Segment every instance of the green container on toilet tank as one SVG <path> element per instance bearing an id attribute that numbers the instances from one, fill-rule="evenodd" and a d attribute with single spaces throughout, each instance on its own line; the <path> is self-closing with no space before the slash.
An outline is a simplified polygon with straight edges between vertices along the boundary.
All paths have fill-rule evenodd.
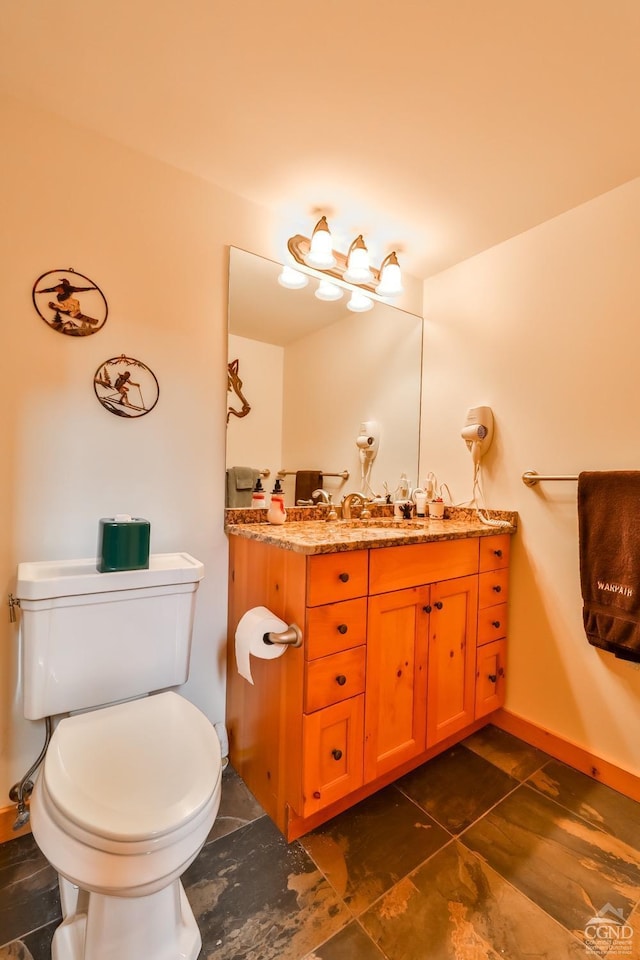
<path id="1" fill-rule="evenodd" d="M 98 572 L 112 572 L 128 570 L 148 569 L 150 548 L 150 524 L 148 520 L 117 513 L 113 518 L 100 518 L 99 525 L 97 568 Z"/>

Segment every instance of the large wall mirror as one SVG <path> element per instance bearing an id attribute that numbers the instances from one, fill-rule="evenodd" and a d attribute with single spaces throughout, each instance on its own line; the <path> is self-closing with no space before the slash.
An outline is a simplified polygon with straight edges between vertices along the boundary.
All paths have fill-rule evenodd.
<path id="1" fill-rule="evenodd" d="M 236 248 L 230 248 L 228 361 L 233 363 L 242 386 L 228 393 L 228 406 L 243 415 L 229 414 L 227 434 L 227 506 L 244 506 L 250 498 L 246 481 L 247 468 L 264 474 L 263 485 L 269 493 L 280 470 L 287 472 L 282 481 L 288 507 L 294 504 L 297 471 L 321 471 L 324 487 L 337 505 L 345 493 L 360 490 L 362 465 L 356 442 L 361 422 L 376 421 L 380 428 L 380 448 L 371 471 L 371 488 L 382 496 L 396 488 L 403 472 L 413 486 L 417 484 L 419 449 L 422 348 L 422 318 L 378 301 L 364 314 L 347 310 L 347 296 L 335 302 L 320 301 L 315 295 L 318 283 L 312 276 L 306 288 L 293 290 L 278 285 L 282 265 Z"/>

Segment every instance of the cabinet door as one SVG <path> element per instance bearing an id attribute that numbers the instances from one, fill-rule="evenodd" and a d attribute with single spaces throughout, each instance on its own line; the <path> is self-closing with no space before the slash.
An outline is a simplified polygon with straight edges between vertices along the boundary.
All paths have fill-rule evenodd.
<path id="1" fill-rule="evenodd" d="M 429 587 L 417 587 L 369 597 L 366 679 L 365 742 L 365 782 L 371 781 L 424 751 L 426 730 L 427 657 Z"/>
<path id="2" fill-rule="evenodd" d="M 506 640 L 497 640 L 479 647 L 477 651 L 476 696 L 475 714 L 476 720 L 498 709 L 504 703 L 506 675 L 505 671 L 506 655 Z"/>
<path id="3" fill-rule="evenodd" d="M 433 584 L 431 588 L 429 637 L 427 714 L 427 746 L 430 747 L 462 729 L 473 721 L 474 713 L 476 653 L 477 577 L 471 576 Z"/>
<path id="4" fill-rule="evenodd" d="M 309 816 L 360 787 L 363 782 L 363 751 L 364 695 L 359 695 L 303 717 L 303 805 L 302 816 Z"/>

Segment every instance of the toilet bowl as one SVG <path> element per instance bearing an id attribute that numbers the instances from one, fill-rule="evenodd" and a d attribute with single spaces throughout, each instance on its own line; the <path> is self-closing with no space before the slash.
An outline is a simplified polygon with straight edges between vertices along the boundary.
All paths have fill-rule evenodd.
<path id="1" fill-rule="evenodd" d="M 60 876 L 63 922 L 55 931 L 51 957 L 56 960 L 195 960 L 200 950 L 202 939 L 179 878 L 200 851 L 213 824 L 220 803 L 221 775 L 220 744 L 213 725 L 194 705 L 176 693 L 170 691 L 62 719 L 54 732 L 30 802 L 34 839 Z"/>

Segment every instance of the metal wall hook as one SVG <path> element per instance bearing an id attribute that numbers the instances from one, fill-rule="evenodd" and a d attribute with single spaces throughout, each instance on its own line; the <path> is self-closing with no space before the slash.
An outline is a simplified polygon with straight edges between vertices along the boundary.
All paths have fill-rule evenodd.
<path id="1" fill-rule="evenodd" d="M 279 633 L 275 632 L 268 632 L 263 635 L 263 642 L 268 645 L 281 644 L 290 646 L 294 648 L 299 648 L 302 644 L 303 635 L 299 627 L 295 624 L 290 624 L 288 629 Z"/>

